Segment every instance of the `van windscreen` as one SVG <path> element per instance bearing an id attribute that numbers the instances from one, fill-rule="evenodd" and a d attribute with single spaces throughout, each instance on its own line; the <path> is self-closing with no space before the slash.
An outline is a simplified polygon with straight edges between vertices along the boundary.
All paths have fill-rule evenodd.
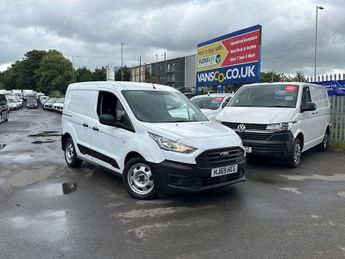
<path id="1" fill-rule="evenodd" d="M 201 121 L 206 121 L 207 119 L 205 115 L 182 94 L 178 92 L 166 91 L 131 90 L 124 90 L 122 92 L 125 98 L 136 118 L 141 121 L 157 123 Z"/>
<path id="2" fill-rule="evenodd" d="M 268 84 L 266 85 L 253 85 L 245 86 L 239 89 L 235 95 L 231 100 L 228 106 L 239 107 L 273 107 L 292 108 L 296 107 L 296 104 L 299 86 L 297 85 L 285 84 L 287 85 L 277 84 Z"/>

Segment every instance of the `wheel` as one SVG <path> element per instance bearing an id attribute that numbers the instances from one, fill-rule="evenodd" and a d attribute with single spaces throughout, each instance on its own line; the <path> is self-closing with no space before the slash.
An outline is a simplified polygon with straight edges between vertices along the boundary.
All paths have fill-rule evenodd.
<path id="1" fill-rule="evenodd" d="M 133 197 L 138 199 L 147 200 L 155 199 L 157 196 L 157 192 L 154 185 L 154 180 L 152 171 L 150 167 L 146 161 L 142 157 L 138 157 L 130 160 L 126 163 L 122 176 L 123 182 L 129 194 Z"/>
<path id="2" fill-rule="evenodd" d="M 64 153 L 66 162 L 69 167 L 73 167 L 74 168 L 78 167 L 82 164 L 82 160 L 80 160 L 77 156 L 73 141 L 72 140 L 70 137 L 66 142 L 65 144 L 65 148 Z"/>
<path id="3" fill-rule="evenodd" d="M 287 160 L 287 165 L 291 168 L 295 168 L 299 166 L 301 160 L 302 150 L 302 145 L 300 140 L 298 139 L 296 139 L 293 144 L 292 150 L 290 155 Z"/>
<path id="4" fill-rule="evenodd" d="M 7 111 L 6 116 L 4 121 L 7 122 L 8 122 L 9 112 L 8 113 Z"/>
<path id="5" fill-rule="evenodd" d="M 326 131 L 324 135 L 323 141 L 318 145 L 319 152 L 320 151 L 322 151 L 323 152 L 327 150 L 328 149 L 329 139 L 329 135 L 327 131 Z"/>

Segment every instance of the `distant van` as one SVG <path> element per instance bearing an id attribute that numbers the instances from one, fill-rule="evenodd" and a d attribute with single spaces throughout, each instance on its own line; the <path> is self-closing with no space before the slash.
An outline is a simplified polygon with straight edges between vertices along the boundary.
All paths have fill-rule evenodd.
<path id="1" fill-rule="evenodd" d="M 244 173 L 246 162 L 245 152 L 240 137 L 232 130 L 225 126 L 213 121 L 209 121 L 206 116 L 181 93 L 172 87 L 154 84 L 126 82 L 90 82 L 70 84 L 66 93 L 62 119 L 62 147 L 67 165 L 71 167 L 79 167 L 83 160 L 106 168 L 121 175 L 125 186 L 130 195 L 139 199 L 154 199 L 158 193 L 194 192 L 228 185 L 244 181 L 245 177 Z"/>
<path id="2" fill-rule="evenodd" d="M 9 108 L 7 103 L 7 99 L 5 95 L 4 94 L 0 94 L 0 123 L 6 121 L 8 121 L 9 115 Z"/>
<path id="3" fill-rule="evenodd" d="M 318 85 L 305 83 L 291 83 L 283 82 L 281 83 L 271 83 L 243 85 L 236 93 L 227 106 L 218 115 L 216 119 L 230 128 L 234 129 L 241 138 L 247 153 L 257 155 L 263 155 L 273 157 L 282 157 L 290 167 L 296 167 L 300 164 L 302 152 L 316 146 L 323 151 L 327 149 L 330 132 L 330 104 L 326 88 Z"/>

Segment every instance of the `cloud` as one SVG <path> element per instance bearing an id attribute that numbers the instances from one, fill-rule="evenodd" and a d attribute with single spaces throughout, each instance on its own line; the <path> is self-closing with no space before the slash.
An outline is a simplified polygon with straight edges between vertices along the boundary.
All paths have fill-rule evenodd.
<path id="1" fill-rule="evenodd" d="M 138 65 L 140 55 L 144 63 L 155 61 L 157 54 L 161 60 L 163 52 L 167 52 L 168 58 L 194 54 L 198 43 L 251 25 L 262 24 L 263 28 L 262 51 L 262 70 L 271 70 L 275 60 L 275 71 L 291 74 L 301 69 L 307 75 L 312 75 L 314 62 L 315 12 L 316 2 L 311 0 L 291 0 L 287 2 L 268 0 L 241 1 L 237 0 L 194 0 L 188 1 L 178 0 L 162 1 L 126 0 L 116 1 L 112 0 L 94 1 L 67 0 L 53 1 L 42 0 L 0 1 L 0 16 L 2 20 L 0 27 L 0 64 L 7 64 L 21 59 L 26 52 L 35 49 L 57 49 L 67 57 L 80 56 L 74 60 L 76 66 L 86 66 L 92 68 L 109 64 L 117 67 L 120 63 L 120 43 L 124 42 L 124 60 L 127 65 Z M 342 13 L 345 6 L 345 2 L 340 0 L 318 1 L 326 8 L 319 13 L 318 70 L 321 74 L 344 69 L 343 54 L 345 50 L 345 17 Z"/>

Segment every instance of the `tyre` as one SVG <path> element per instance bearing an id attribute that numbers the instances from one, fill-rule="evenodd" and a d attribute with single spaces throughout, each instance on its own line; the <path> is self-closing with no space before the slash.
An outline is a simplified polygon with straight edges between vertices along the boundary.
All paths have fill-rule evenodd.
<path id="1" fill-rule="evenodd" d="M 0 115 L 0 122 L 1 124 L 4 120 L 3 116 L 3 112 L 1 112 Z"/>
<path id="2" fill-rule="evenodd" d="M 6 112 L 6 116 L 4 120 L 6 122 L 8 122 L 9 112 Z"/>
<path id="3" fill-rule="evenodd" d="M 70 138 L 66 140 L 64 152 L 65 159 L 68 166 L 74 168 L 78 167 L 82 164 L 82 160 L 80 160 L 77 156 L 74 144 L 71 138 Z"/>
<path id="4" fill-rule="evenodd" d="M 129 160 L 126 164 L 122 176 L 123 182 L 128 192 L 132 197 L 143 200 L 149 200 L 157 198 L 157 192 L 154 185 L 154 180 L 152 171 L 145 159 L 139 157 Z"/>
<path id="5" fill-rule="evenodd" d="M 327 131 L 326 131 L 324 135 L 323 141 L 322 141 L 318 146 L 319 151 L 323 152 L 327 150 L 328 149 L 329 139 L 329 135 Z"/>
<path id="6" fill-rule="evenodd" d="M 302 149 L 302 145 L 300 140 L 298 139 L 296 139 L 293 144 L 292 148 L 291 153 L 287 160 L 287 166 L 291 168 L 295 168 L 298 167 L 301 161 Z"/>

